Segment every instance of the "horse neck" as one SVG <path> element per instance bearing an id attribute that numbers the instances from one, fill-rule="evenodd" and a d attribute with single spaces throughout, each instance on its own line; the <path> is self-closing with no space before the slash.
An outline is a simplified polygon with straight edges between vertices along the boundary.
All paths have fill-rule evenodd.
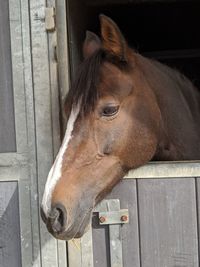
<path id="1" fill-rule="evenodd" d="M 191 138 L 200 146 L 200 127 L 198 122 L 200 122 L 200 93 L 187 78 L 178 72 L 156 61 L 150 60 L 138 55 L 140 67 L 149 86 L 154 93 L 161 113 L 161 118 L 159 142 L 158 148 L 155 157 L 164 160 L 172 160 L 188 158 L 192 155 L 197 155 L 198 151 L 193 151 L 190 149 L 191 145 Z"/>

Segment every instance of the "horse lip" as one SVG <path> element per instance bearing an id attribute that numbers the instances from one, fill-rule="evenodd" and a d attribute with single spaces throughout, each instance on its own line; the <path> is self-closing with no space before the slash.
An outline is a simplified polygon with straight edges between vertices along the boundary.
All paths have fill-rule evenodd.
<path id="1" fill-rule="evenodd" d="M 52 233 L 55 238 L 63 240 L 70 240 L 74 238 L 80 238 L 84 234 L 87 227 L 89 225 L 92 214 L 92 210 L 90 208 L 84 215 L 82 221 L 81 220 L 80 224 L 74 224 L 76 223 L 71 224 L 68 228 L 61 233 Z"/>

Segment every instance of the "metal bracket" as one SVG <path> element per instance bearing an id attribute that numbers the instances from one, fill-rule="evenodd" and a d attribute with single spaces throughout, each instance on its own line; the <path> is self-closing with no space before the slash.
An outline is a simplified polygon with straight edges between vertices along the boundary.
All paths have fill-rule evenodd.
<path id="1" fill-rule="evenodd" d="M 110 200 L 103 200 L 95 209 L 95 211 L 99 212 L 99 221 L 100 225 L 108 225 L 109 229 L 110 249 L 110 255 L 111 267 L 123 267 L 122 246 L 121 225 L 125 223 L 125 224 L 129 222 L 129 214 L 127 209 L 120 209 L 120 203 L 119 199 L 112 199 Z"/>
<path id="2" fill-rule="evenodd" d="M 54 31 L 55 29 L 55 8 L 53 7 L 47 7 L 49 8 L 45 8 L 45 27 L 47 31 Z"/>
<path id="3" fill-rule="evenodd" d="M 122 210 L 115 211 L 99 212 L 99 221 L 100 225 L 123 224 L 129 223 L 129 214 L 128 209 L 120 209 Z"/>
<path id="4" fill-rule="evenodd" d="M 55 29 L 55 9 L 54 7 L 50 7 L 44 8 L 44 7 L 42 8 L 34 14 L 34 20 L 39 21 L 45 24 L 45 27 L 47 31 L 54 31 Z"/>

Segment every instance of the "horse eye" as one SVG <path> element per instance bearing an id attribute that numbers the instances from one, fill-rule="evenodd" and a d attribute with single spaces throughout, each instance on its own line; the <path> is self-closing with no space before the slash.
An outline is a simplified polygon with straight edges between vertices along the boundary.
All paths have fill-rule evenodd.
<path id="1" fill-rule="evenodd" d="M 102 116 L 107 116 L 107 117 L 115 115 L 118 111 L 119 110 L 119 106 L 107 106 L 103 108 L 102 112 Z"/>

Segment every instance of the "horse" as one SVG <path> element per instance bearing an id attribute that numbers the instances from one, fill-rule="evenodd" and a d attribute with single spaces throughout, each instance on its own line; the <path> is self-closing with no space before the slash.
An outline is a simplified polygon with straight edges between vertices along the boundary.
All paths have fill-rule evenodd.
<path id="1" fill-rule="evenodd" d="M 94 33 L 87 31 L 85 40 L 83 44 L 83 61 L 80 66 L 65 101 L 65 110 L 68 120 L 64 139 L 48 176 L 41 205 L 41 216 L 51 234 L 57 239 L 68 240 L 81 237 L 87 229 L 91 219 L 92 210 L 104 197 L 124 176 L 131 169 L 135 169 L 153 160 L 171 161 L 178 160 L 191 160 L 200 159 L 200 92 L 186 77 L 175 70 L 152 59 L 145 58 L 129 46 L 117 25 L 111 19 L 104 15 L 100 15 L 101 39 Z"/>

